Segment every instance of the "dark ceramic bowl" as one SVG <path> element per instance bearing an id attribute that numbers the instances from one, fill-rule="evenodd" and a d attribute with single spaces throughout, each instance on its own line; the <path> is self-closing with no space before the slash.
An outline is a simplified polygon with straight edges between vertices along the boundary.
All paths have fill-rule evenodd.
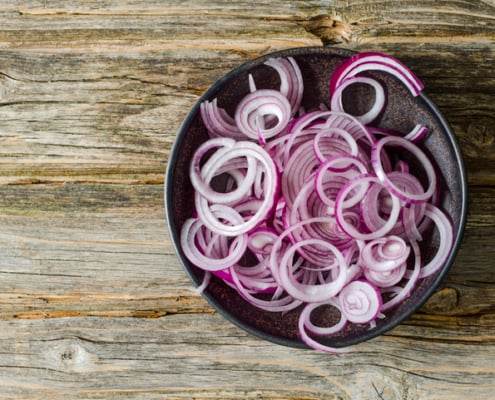
<path id="1" fill-rule="evenodd" d="M 188 261 L 180 246 L 180 231 L 185 220 L 191 216 L 194 208 L 193 191 L 188 175 L 190 161 L 196 148 L 208 138 L 199 114 L 200 103 L 217 97 L 220 105 L 233 115 L 235 105 L 249 92 L 247 75 L 252 72 L 258 87 L 278 87 L 278 77 L 263 64 L 270 57 L 294 57 L 303 72 L 304 84 L 303 105 L 307 111 L 318 107 L 320 103 L 328 103 L 328 82 L 338 64 L 355 53 L 348 50 L 326 47 L 309 47 L 291 49 L 266 55 L 243 64 L 220 79 L 201 97 L 186 117 L 179 131 L 169 159 L 166 176 L 165 194 L 166 212 L 170 234 L 180 261 L 195 286 L 202 284 L 203 272 Z M 451 265 L 459 247 L 467 213 L 467 183 L 462 158 L 453 133 L 447 122 L 432 101 L 424 93 L 414 99 L 396 79 L 388 75 L 376 73 L 375 77 L 386 84 L 388 95 L 387 107 L 379 122 L 379 126 L 407 133 L 417 122 L 429 126 L 429 133 L 422 143 L 423 148 L 437 163 L 442 196 L 441 207 L 448 215 L 453 225 L 455 238 L 452 250 L 443 268 L 435 274 L 419 282 L 410 297 L 388 312 L 386 318 L 377 320 L 376 328 L 372 329 L 367 325 L 348 324 L 347 328 L 335 335 L 317 339 L 327 346 L 341 347 L 355 344 L 375 337 L 391 329 L 405 320 L 422 305 L 437 287 Z M 207 301 L 227 319 L 247 332 L 277 344 L 301 348 L 308 347 L 299 339 L 297 323 L 300 309 L 284 314 L 263 311 L 247 303 L 235 291 L 213 276 L 211 282 L 203 294 Z M 435 252 L 435 241 L 433 237 L 423 241 L 427 244 L 423 251 L 426 256 Z"/>

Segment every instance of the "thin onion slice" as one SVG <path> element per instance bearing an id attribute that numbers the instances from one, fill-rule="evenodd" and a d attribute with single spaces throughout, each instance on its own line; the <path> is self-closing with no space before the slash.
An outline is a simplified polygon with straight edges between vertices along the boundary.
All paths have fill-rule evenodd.
<path id="1" fill-rule="evenodd" d="M 364 124 L 368 124 L 374 121 L 384 109 L 386 99 L 385 92 L 382 85 L 377 80 L 366 77 L 349 77 L 342 81 L 340 85 L 336 87 L 331 96 L 330 102 L 331 102 L 330 107 L 332 111 L 345 112 L 342 98 L 344 90 L 349 86 L 355 84 L 366 84 L 372 87 L 375 92 L 375 100 L 371 108 L 363 114 L 355 117 Z"/>
<path id="2" fill-rule="evenodd" d="M 209 201 L 219 203 L 227 204 L 238 201 L 245 197 L 253 184 L 256 176 L 257 165 L 256 159 L 252 157 L 248 157 L 245 162 L 238 166 L 247 170 L 243 177 L 237 183 L 237 188 L 229 192 L 217 192 L 211 185 L 213 178 L 226 172 L 232 175 L 235 170 L 235 165 L 225 162 L 225 156 L 232 148 L 236 146 L 236 142 L 232 139 L 226 138 L 215 138 L 207 141 L 200 146 L 194 154 L 190 169 L 190 176 L 191 182 L 196 192 Z M 204 165 L 200 165 L 204 155 L 212 150 L 216 151 L 207 161 Z"/>
<path id="3" fill-rule="evenodd" d="M 333 245 L 320 239 L 307 239 L 292 245 L 286 250 L 280 261 L 279 278 L 279 284 L 290 294 L 297 299 L 306 302 L 319 302 L 326 301 L 338 294 L 344 285 L 346 280 L 346 267 L 344 257 L 340 251 Z M 293 264 L 291 261 L 293 258 L 297 249 L 307 245 L 318 245 L 325 248 L 335 256 L 339 271 L 336 279 L 317 285 L 310 285 L 298 282 L 294 277 Z"/>
<path id="4" fill-rule="evenodd" d="M 207 227 L 213 231 L 228 236 L 234 236 L 245 233 L 258 225 L 267 218 L 275 203 L 276 197 L 278 190 L 278 178 L 275 164 L 268 154 L 259 146 L 253 143 L 245 141 L 239 141 L 230 150 L 224 154 L 225 161 L 242 156 L 249 157 L 254 157 L 259 163 L 265 174 L 264 181 L 264 198 L 256 212 L 248 220 L 233 225 L 232 221 L 225 223 L 213 214 L 207 200 L 198 193 L 195 194 L 195 201 L 196 211 Z M 224 209 L 228 209 L 225 204 Z"/>
<path id="5" fill-rule="evenodd" d="M 287 59 L 283 58 L 271 58 L 265 62 L 265 65 L 269 66 L 275 69 L 279 75 L 281 83 L 280 86 L 280 91 L 289 101 L 291 109 L 291 117 L 300 109 L 303 92 L 303 78 L 299 66 L 293 57 L 288 57 Z"/>
<path id="6" fill-rule="evenodd" d="M 200 104 L 200 114 L 209 134 L 211 138 L 218 137 L 226 137 L 243 140 L 244 136 L 240 131 L 236 124 L 234 119 L 226 112 L 227 111 L 219 106 L 216 98 L 211 101 L 206 101 Z"/>
<path id="7" fill-rule="evenodd" d="M 397 78 L 406 86 L 413 96 L 417 96 L 424 88 L 424 86 L 414 73 L 400 61 L 393 57 L 379 53 L 373 52 L 362 52 L 341 63 L 332 76 L 330 84 L 330 93 L 333 93 L 336 87 L 340 86 L 344 79 L 355 76 L 363 72 L 375 70 L 391 74 Z"/>
<path id="8" fill-rule="evenodd" d="M 400 210 L 400 200 L 395 196 L 391 197 L 392 201 L 391 210 L 387 220 L 385 224 L 372 232 L 368 232 L 360 231 L 346 220 L 344 213 L 346 199 L 348 194 L 352 192 L 356 186 L 363 185 L 374 184 L 383 185 L 377 177 L 371 174 L 363 174 L 351 180 L 344 185 L 337 196 L 335 203 L 335 213 L 337 222 L 342 230 L 354 239 L 363 240 L 372 240 L 387 234 L 394 226 L 399 216 Z"/>
<path id="9" fill-rule="evenodd" d="M 426 205 L 425 215 L 434 222 L 439 232 L 439 246 L 435 255 L 434 258 L 421 268 L 420 278 L 424 278 L 431 275 L 439 270 L 444 264 L 450 253 L 454 240 L 452 226 L 444 213 L 437 207 L 430 204 Z"/>
<path id="10" fill-rule="evenodd" d="M 365 278 L 370 282 L 376 286 L 382 288 L 389 287 L 395 285 L 400 282 L 403 278 L 407 269 L 407 264 L 408 263 L 404 262 L 397 267 L 391 270 L 385 271 L 378 271 L 366 268 L 363 269 L 363 273 Z"/>
<path id="11" fill-rule="evenodd" d="M 362 280 L 356 280 L 351 282 L 342 289 L 338 295 L 338 299 L 341 306 L 341 310 L 346 319 L 351 322 L 359 324 L 367 323 L 375 319 L 381 310 L 382 304 L 382 299 L 379 290 L 369 282 Z"/>
<path id="12" fill-rule="evenodd" d="M 291 114 L 291 110 L 289 102 L 279 91 L 268 89 L 259 89 L 245 96 L 238 105 L 235 112 L 235 121 L 239 129 L 247 138 L 260 140 L 260 144 L 264 144 L 266 140 L 275 136 L 283 130 L 289 121 Z M 271 119 L 277 121 L 271 126 L 265 126 L 265 119 L 268 117 L 275 117 Z"/>
<path id="13" fill-rule="evenodd" d="M 227 254 L 221 254 L 221 258 L 213 258 L 206 255 L 195 245 L 196 241 L 195 238 L 204 226 L 203 221 L 192 218 L 187 220 L 186 220 L 181 231 L 181 246 L 185 254 L 192 263 L 196 265 L 201 265 L 201 268 L 207 271 L 215 271 L 227 268 L 236 263 L 242 258 L 247 248 L 247 235 L 245 234 L 237 236 L 229 247 Z M 235 213 L 230 215 L 230 216 L 235 222 L 237 217 Z"/>
<path id="14" fill-rule="evenodd" d="M 409 256 L 410 248 L 405 241 L 405 240 L 397 236 L 392 235 L 378 238 L 370 241 L 366 243 L 360 253 L 359 261 L 362 266 L 370 270 L 383 273 L 392 271 L 404 263 Z"/>
<path id="15" fill-rule="evenodd" d="M 436 175 L 435 170 L 430 160 L 418 146 L 404 138 L 392 136 L 386 136 L 377 141 L 373 146 L 371 153 L 371 158 L 373 167 L 377 176 L 391 192 L 405 202 L 412 203 L 423 202 L 432 197 L 436 189 Z M 427 175 L 429 183 L 427 189 L 422 193 L 414 193 L 406 192 L 393 182 L 391 180 L 383 168 L 382 160 L 382 150 L 386 145 L 404 148 L 419 160 Z"/>
<path id="16" fill-rule="evenodd" d="M 344 329 L 347 324 L 347 320 L 341 311 L 341 307 L 338 301 L 332 299 L 328 301 L 320 303 L 309 303 L 305 305 L 299 317 L 298 326 L 299 331 L 302 341 L 312 348 L 318 351 L 331 354 L 339 354 L 351 351 L 349 347 L 341 348 L 332 347 L 324 345 L 311 337 L 309 333 L 320 336 L 328 336 L 339 332 Z M 340 312 L 340 320 L 334 325 L 327 327 L 316 326 L 311 321 L 311 315 L 314 310 L 323 306 L 331 306 Z"/>

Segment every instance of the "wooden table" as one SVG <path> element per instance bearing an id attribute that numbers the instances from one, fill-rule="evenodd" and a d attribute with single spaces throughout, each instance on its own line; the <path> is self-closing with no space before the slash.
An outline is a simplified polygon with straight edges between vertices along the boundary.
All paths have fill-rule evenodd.
<path id="1" fill-rule="evenodd" d="M 433 0 L 377 1 L 241 1 L 233 0 L 67 1 L 43 0 L 28 2 L 1 0 L 0 7 L 0 399 L 61 399 L 82 398 L 155 399 L 495 399 L 495 5 L 494 0 L 455 2 Z M 197 295 L 176 258 L 167 232 L 163 203 L 164 170 L 179 125 L 200 94 L 227 71 L 251 58 L 277 50 L 323 43 L 354 49 L 387 52 L 405 61 L 422 79 L 432 100 L 436 101 L 458 136 L 468 171 L 470 210 L 462 248 L 442 286 L 419 312 L 392 331 L 361 346 L 359 352 L 336 356 L 287 348 L 262 341 L 231 325 Z"/>

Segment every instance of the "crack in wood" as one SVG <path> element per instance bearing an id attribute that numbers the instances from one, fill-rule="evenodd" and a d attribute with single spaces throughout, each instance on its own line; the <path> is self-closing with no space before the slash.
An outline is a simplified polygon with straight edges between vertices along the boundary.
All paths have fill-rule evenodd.
<path id="1" fill-rule="evenodd" d="M 342 43 L 346 43 L 350 41 L 351 35 L 351 25 L 338 19 L 328 14 L 321 14 L 305 20 L 298 21 L 297 24 L 303 27 L 308 32 L 318 37 L 324 45 Z"/>
<path id="2" fill-rule="evenodd" d="M 373 381 L 372 383 L 372 387 L 374 388 L 375 392 L 380 400 L 385 400 L 383 396 L 383 388 L 380 392 Z"/>

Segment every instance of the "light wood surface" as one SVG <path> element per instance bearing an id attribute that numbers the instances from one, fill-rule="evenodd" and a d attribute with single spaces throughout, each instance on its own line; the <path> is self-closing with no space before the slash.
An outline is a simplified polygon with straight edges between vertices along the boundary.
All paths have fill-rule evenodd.
<path id="1" fill-rule="evenodd" d="M 208 0 L 170 1 L 0 1 L 0 399 L 156 399 L 495 399 L 495 1 L 475 1 L 238 1 Z M 262 341 L 231 325 L 194 292 L 174 253 L 166 227 L 163 203 L 164 170 L 178 127 L 199 96 L 220 76 L 251 58 L 277 50 L 323 43 L 352 49 L 384 51 L 403 60 L 421 77 L 429 93 L 453 127 L 465 158 L 470 189 L 470 209 L 463 244 L 451 271 L 430 301 L 408 321 L 383 336 L 360 345 L 359 352 L 336 356 L 287 348 Z"/>

